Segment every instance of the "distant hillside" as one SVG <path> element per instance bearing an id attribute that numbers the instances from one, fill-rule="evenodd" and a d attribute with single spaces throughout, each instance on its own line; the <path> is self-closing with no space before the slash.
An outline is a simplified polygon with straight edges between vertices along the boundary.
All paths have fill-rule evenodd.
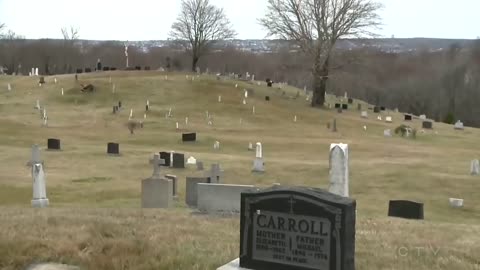
<path id="1" fill-rule="evenodd" d="M 454 44 L 458 44 L 464 47 L 472 44 L 476 40 L 460 39 L 447 39 L 425 38 L 383 38 L 381 39 L 348 39 L 340 40 L 337 44 L 337 49 L 350 50 L 364 48 L 376 48 L 382 51 L 398 53 L 420 50 L 439 51 L 446 49 Z M 221 50 L 230 47 L 245 51 L 260 53 L 265 53 L 277 51 L 283 48 L 290 48 L 290 50 L 298 50 L 297 46 L 291 42 L 280 40 L 265 40 L 242 40 L 220 41 L 215 46 L 215 50 Z M 148 41 L 128 41 L 128 45 L 139 47 L 145 50 L 156 47 L 164 47 L 173 45 L 171 41 L 165 40 L 152 40 Z M 110 41 L 88 40 L 78 40 L 82 45 L 87 47 L 104 42 L 108 42 L 112 44 L 124 45 L 125 41 Z M 60 39 L 52 39 L 52 43 L 64 41 Z M 25 40 L 25 42 L 33 42 L 37 40 Z"/>

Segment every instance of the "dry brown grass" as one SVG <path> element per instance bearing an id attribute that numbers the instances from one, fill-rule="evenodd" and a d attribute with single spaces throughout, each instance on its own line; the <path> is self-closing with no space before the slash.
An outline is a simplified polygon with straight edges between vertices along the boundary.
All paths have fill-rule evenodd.
<path id="1" fill-rule="evenodd" d="M 213 269 L 238 256 L 238 218 L 219 218 L 191 215 L 183 203 L 185 176 L 196 173 L 194 169 L 163 171 L 179 176 L 180 203 L 172 210 L 146 211 L 140 209 L 140 181 L 152 174 L 148 159 L 153 152 L 164 150 L 182 151 L 207 163 L 220 162 L 226 171 L 224 182 L 267 186 L 277 182 L 290 185 L 304 185 L 326 188 L 328 183 L 328 149 L 331 142 L 350 143 L 351 196 L 357 200 L 358 215 L 357 232 L 357 269 L 480 269 L 479 223 L 480 219 L 480 179 L 469 175 L 469 160 L 479 157 L 478 130 L 468 128 L 462 132 L 454 131 L 452 126 L 434 123 L 435 131 L 419 134 L 416 140 L 383 137 L 383 129 L 393 129 L 402 122 L 401 114 L 393 114 L 395 124 L 380 123 L 371 115 L 370 120 L 362 120 L 356 110 L 337 115 L 334 111 L 310 109 L 305 99 L 289 100 L 281 98 L 281 91 L 242 83 L 237 90 L 233 81 L 219 82 L 208 76 L 186 82 L 184 74 L 169 74 L 169 81 L 163 81 L 163 74 L 152 72 L 114 72 L 80 76 L 81 82 L 94 83 L 98 90 L 96 94 L 82 94 L 75 88 L 73 76 L 58 76 L 59 84 L 53 86 L 53 78 L 49 77 L 45 86 L 39 88 L 34 78 L 0 76 L 0 151 L 0 206 L 0 269 L 20 269 L 34 261 L 52 261 L 76 264 L 89 269 Z M 48 137 L 56 137 L 62 140 L 62 152 L 43 152 L 47 176 L 47 191 L 52 208 L 40 211 L 30 209 L 31 192 L 31 176 L 27 164 L 33 142 L 45 146 Z M 426 222 L 403 221 L 385 218 L 389 199 L 410 199 L 425 202 Z M 248 142 L 263 142 L 267 173 L 260 175 L 251 175 L 253 153 L 247 150 Z M 146 98 L 152 105 L 144 127 L 131 136 L 125 126 L 131 107 L 137 120 L 143 119 Z M 182 145 L 180 132 L 174 130 L 177 120 L 183 131 L 198 131 L 199 143 Z M 46 105 L 49 118 L 49 128 L 42 128 L 39 113 L 33 109 L 36 98 Z M 108 157 L 105 153 L 109 141 L 120 142 L 121 157 Z M 465 206 L 462 210 L 448 207 L 448 197 L 465 198 Z M 247 105 L 242 105 L 243 88 L 254 87 L 255 93 Z M 324 125 L 333 117 L 337 117 L 339 133 L 330 133 Z M 123 100 L 124 110 L 115 116 L 111 114 L 112 106 L 119 100 Z M 214 126 L 208 126 L 205 117 L 206 109 L 214 115 Z M 213 151 L 213 142 L 221 141 L 221 151 Z M 173 119 L 165 119 L 164 114 L 173 107 Z M 112 95 L 109 75 L 116 85 L 116 93 Z M 293 96 L 297 90 L 288 88 L 286 92 Z M 271 95 L 272 101 L 264 102 L 264 95 Z M 184 126 L 185 116 L 189 116 L 189 127 Z M 420 128 L 420 121 L 413 121 L 413 127 Z M 14 89 L 10 92 L 6 91 L 9 81 Z M 217 102 L 218 95 L 222 95 L 223 104 Z M 251 113 L 253 103 L 256 108 L 256 116 Z M 298 123 L 293 123 L 294 115 L 298 116 Z M 66 96 L 60 96 L 62 86 Z"/>

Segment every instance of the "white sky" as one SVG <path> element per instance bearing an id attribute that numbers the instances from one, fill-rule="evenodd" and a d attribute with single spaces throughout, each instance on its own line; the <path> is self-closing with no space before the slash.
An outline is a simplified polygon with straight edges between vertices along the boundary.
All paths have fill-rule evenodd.
<path id="1" fill-rule="evenodd" d="M 172 24 L 176 18 L 180 8 L 180 0 L 0 0 L 0 22 L 6 23 L 7 28 L 27 38 L 62 38 L 60 28 L 67 26 L 75 26 L 80 29 L 80 39 L 111 40 L 135 40 L 166 39 Z M 376 0 L 384 3 L 384 8 L 380 13 L 383 20 L 383 29 L 377 32 L 385 37 L 424 37 L 447 38 L 462 38 L 473 39 L 480 36 L 480 0 Z M 259 25 L 257 20 L 265 14 L 267 0 L 211 0 L 212 3 L 224 9 L 238 34 L 237 39 L 261 39 L 265 37 L 266 31 Z"/>

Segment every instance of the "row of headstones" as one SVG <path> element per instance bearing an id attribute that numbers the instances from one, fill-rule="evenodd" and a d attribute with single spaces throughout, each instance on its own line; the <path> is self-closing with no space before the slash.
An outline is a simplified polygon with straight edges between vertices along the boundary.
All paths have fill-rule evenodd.
<path id="1" fill-rule="evenodd" d="M 76 71 L 77 74 L 86 73 L 91 73 L 92 71 L 92 69 L 91 68 L 87 68 L 81 69 L 83 68 L 77 68 Z M 112 67 L 104 66 L 106 67 L 102 67 L 102 71 L 116 71 L 117 69 L 116 67 Z M 140 66 L 136 66 L 136 67 L 128 69 L 126 70 L 142 70 L 142 67 Z M 146 71 L 152 70 L 150 66 L 145 66 L 144 69 Z M 94 69 L 94 71 L 98 71 L 100 70 Z"/>

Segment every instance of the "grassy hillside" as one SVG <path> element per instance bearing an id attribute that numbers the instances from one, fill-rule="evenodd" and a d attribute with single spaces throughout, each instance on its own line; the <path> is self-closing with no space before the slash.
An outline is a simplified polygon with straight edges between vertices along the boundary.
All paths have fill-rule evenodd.
<path id="1" fill-rule="evenodd" d="M 47 84 L 39 88 L 38 78 L 20 77 L 0 77 L 0 184 L 0 269 L 20 269 L 37 260 L 73 263 L 89 269 L 213 269 L 239 256 L 239 218 L 220 218 L 191 215 L 184 203 L 185 176 L 197 174 L 195 168 L 162 171 L 178 175 L 180 199 L 175 209 L 152 211 L 140 210 L 140 181 L 150 176 L 153 168 L 147 163 L 152 153 L 164 150 L 175 150 L 204 161 L 207 168 L 214 162 L 220 162 L 225 170 L 225 182 L 266 186 L 276 183 L 326 188 L 328 184 L 328 153 L 330 142 L 348 143 L 350 147 L 350 196 L 357 200 L 357 269 L 480 269 L 479 249 L 480 245 L 480 178 L 469 175 L 470 160 L 478 157 L 480 130 L 468 128 L 464 131 L 454 131 L 452 126 L 436 123 L 433 131 L 419 132 L 416 140 L 383 136 L 383 129 L 393 129 L 402 123 L 403 115 L 389 112 L 383 114 L 393 116 L 394 124 L 378 121 L 371 111 L 369 120 L 361 119 L 355 103 L 350 111 L 338 114 L 333 110 L 310 109 L 304 95 L 292 100 L 298 89 L 287 87 L 283 90 L 233 81 L 220 81 L 207 76 L 187 80 L 185 74 L 168 74 L 153 72 L 109 72 L 79 76 L 80 83 L 92 83 L 98 88 L 96 93 L 84 95 L 71 75 L 57 76 L 58 84 L 53 83 L 53 77 L 46 77 Z M 45 148 L 49 137 L 61 139 L 63 152 L 42 151 L 47 177 L 47 193 L 52 206 L 48 209 L 31 210 L 32 185 L 29 167 L 25 166 L 30 157 L 31 145 L 36 143 Z M 407 199 L 425 202 L 425 223 L 385 218 L 389 199 Z M 247 151 L 248 142 L 263 142 L 267 172 L 260 175 L 250 173 L 255 153 Z M 151 105 L 144 127 L 131 136 L 126 126 L 131 108 L 135 119 L 143 121 L 146 99 Z M 106 144 L 111 141 L 120 143 L 121 158 L 106 156 Z M 43 127 L 39 112 L 34 108 L 37 98 L 46 109 L 49 119 L 49 127 Z M 182 144 L 181 132 L 196 131 L 199 141 L 195 144 Z M 465 198 L 465 208 L 452 210 L 447 203 L 449 197 Z M 326 128 L 326 122 L 337 119 L 338 133 L 333 133 Z M 254 89 L 246 106 L 242 104 L 244 88 Z M 121 99 L 124 110 L 113 116 L 112 108 Z M 214 125 L 207 125 L 206 111 L 214 116 Z M 221 144 L 221 150 L 213 150 L 213 143 L 218 140 Z M 410 124 L 421 130 L 421 121 L 415 120 Z M 164 118 L 171 107 L 173 118 Z M 270 103 L 264 100 L 265 95 L 272 97 Z M 185 126 L 185 117 L 189 117 L 189 125 Z M 180 132 L 175 127 L 176 121 L 180 124 Z M 8 82 L 13 90 L 7 91 Z M 223 102 L 217 101 L 220 94 Z"/>

